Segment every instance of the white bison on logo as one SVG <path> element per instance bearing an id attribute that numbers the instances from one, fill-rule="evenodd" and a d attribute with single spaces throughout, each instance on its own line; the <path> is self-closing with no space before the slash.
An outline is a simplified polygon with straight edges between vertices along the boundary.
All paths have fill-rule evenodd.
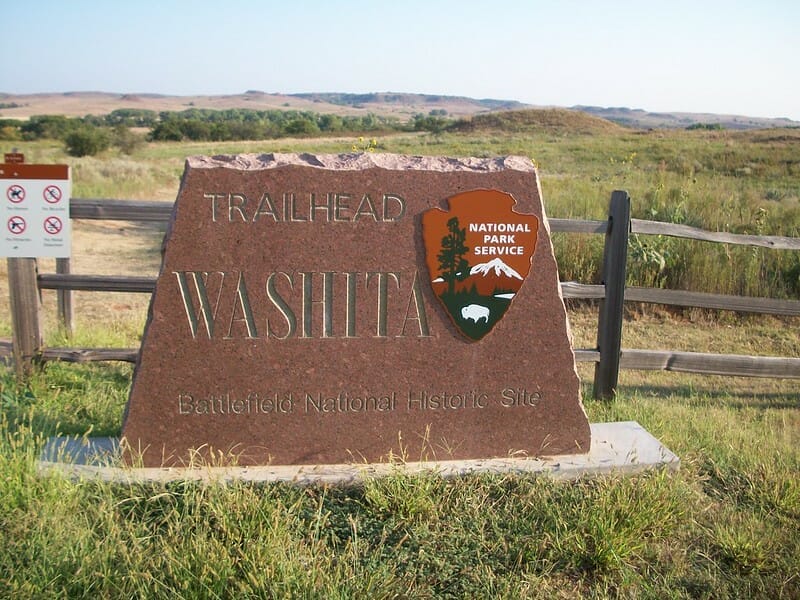
<path id="1" fill-rule="evenodd" d="M 466 321 L 470 319 L 476 324 L 480 321 L 484 319 L 487 325 L 490 312 L 489 308 L 476 304 L 471 304 L 463 307 L 461 310 L 462 319 Z"/>

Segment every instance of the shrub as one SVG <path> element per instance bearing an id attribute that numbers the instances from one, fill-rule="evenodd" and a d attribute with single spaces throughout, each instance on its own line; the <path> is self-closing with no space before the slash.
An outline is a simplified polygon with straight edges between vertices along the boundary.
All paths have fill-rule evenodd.
<path id="1" fill-rule="evenodd" d="M 17 141 L 22 140 L 19 125 L 14 124 L 14 122 L 9 120 L 0 120 L 0 140 L 7 141 Z"/>
<path id="2" fill-rule="evenodd" d="M 446 130 L 453 122 L 440 116 L 427 116 L 420 114 L 416 114 L 413 119 L 413 126 L 416 131 L 427 131 L 435 134 L 439 134 Z"/>
<path id="3" fill-rule="evenodd" d="M 114 127 L 112 134 L 112 142 L 114 146 L 118 148 L 123 154 L 130 155 L 144 143 L 144 137 L 131 131 L 126 125 L 119 124 Z"/>
<path id="4" fill-rule="evenodd" d="M 294 119 L 285 125 L 284 129 L 287 134 L 294 135 L 312 135 L 319 132 L 319 128 L 315 122 L 308 118 L 302 117 Z"/>
<path id="5" fill-rule="evenodd" d="M 183 135 L 179 123 L 175 120 L 167 120 L 157 124 L 151 131 L 149 136 L 152 141 L 183 141 Z"/>
<path id="6" fill-rule="evenodd" d="M 327 114 L 319 115 L 318 123 L 319 121 L 319 127 L 321 131 L 332 132 L 341 131 L 343 128 L 343 119 L 337 115 Z"/>
<path id="7" fill-rule="evenodd" d="M 77 157 L 88 156 L 93 156 L 107 149 L 110 144 L 109 136 L 104 130 L 92 127 L 86 127 L 67 134 L 65 138 L 67 153 L 71 156 Z"/>
<path id="8" fill-rule="evenodd" d="M 64 139 L 70 133 L 79 130 L 82 125 L 80 119 L 71 119 L 62 115 L 32 115 L 29 120 L 21 125 L 22 139 L 28 141 L 42 139 Z"/>
<path id="9" fill-rule="evenodd" d="M 717 123 L 695 123 L 686 127 L 687 130 L 700 130 L 719 131 L 724 130 L 723 124 Z"/>
<path id="10" fill-rule="evenodd" d="M 104 118 L 107 125 L 117 125 L 121 124 L 130 127 L 152 127 L 157 123 L 158 115 L 155 111 L 146 109 L 123 108 L 125 109 L 116 109 Z"/>

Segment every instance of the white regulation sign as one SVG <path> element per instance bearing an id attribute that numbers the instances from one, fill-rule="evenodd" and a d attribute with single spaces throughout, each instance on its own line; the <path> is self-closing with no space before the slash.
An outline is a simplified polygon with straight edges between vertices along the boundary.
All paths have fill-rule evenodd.
<path id="1" fill-rule="evenodd" d="M 0 257 L 46 257 L 69 258 L 71 251 L 71 233 L 69 213 L 69 201 L 71 194 L 70 169 L 68 165 L 41 165 L 18 163 L 0 164 L 0 195 L 2 230 L 0 234 Z"/>

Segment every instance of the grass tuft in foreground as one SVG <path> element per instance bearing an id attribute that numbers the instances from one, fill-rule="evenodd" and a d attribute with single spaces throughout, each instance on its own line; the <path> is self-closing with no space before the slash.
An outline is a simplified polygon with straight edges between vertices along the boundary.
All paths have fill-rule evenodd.
<path id="1" fill-rule="evenodd" d="M 569 482 L 519 475 L 484 475 L 445 480 L 431 474 L 409 475 L 402 472 L 349 489 L 276 485 L 186 483 L 121 485 L 37 475 L 35 461 L 46 437 L 58 431 L 117 433 L 129 377 L 128 367 L 51 365 L 27 388 L 16 386 L 8 372 L 2 377 L 4 410 L 0 425 L 0 597 L 62 596 L 219 598 L 242 597 L 386 598 L 607 597 L 798 597 L 800 591 L 800 493 L 798 489 L 800 412 L 796 403 L 765 402 L 734 396 L 717 400 L 699 393 L 663 395 L 634 389 L 611 404 L 587 402 L 591 420 L 637 420 L 683 458 L 679 472 L 655 471 L 632 477 L 612 476 Z"/>

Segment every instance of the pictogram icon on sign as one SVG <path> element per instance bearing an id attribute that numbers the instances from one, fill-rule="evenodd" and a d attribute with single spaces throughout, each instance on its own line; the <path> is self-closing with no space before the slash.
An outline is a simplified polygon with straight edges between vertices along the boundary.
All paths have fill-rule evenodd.
<path id="1" fill-rule="evenodd" d="M 44 227 L 45 231 L 49 234 L 54 235 L 58 234 L 63 229 L 63 224 L 60 218 L 55 216 L 50 216 L 45 219 L 44 223 Z"/>
<path id="2" fill-rule="evenodd" d="M 16 215 L 9 218 L 7 225 L 8 229 L 12 234 L 19 235 L 23 233 L 26 229 L 26 222 L 24 218 Z"/>
<path id="3" fill-rule="evenodd" d="M 45 187 L 43 192 L 43 196 L 46 202 L 53 204 L 57 203 L 61 200 L 62 196 L 62 191 L 59 186 L 53 185 L 49 185 Z"/>
<path id="4" fill-rule="evenodd" d="M 18 203 L 22 202 L 25 198 L 25 190 L 22 186 L 14 184 L 10 186 L 7 190 L 7 198 L 13 203 Z"/>

